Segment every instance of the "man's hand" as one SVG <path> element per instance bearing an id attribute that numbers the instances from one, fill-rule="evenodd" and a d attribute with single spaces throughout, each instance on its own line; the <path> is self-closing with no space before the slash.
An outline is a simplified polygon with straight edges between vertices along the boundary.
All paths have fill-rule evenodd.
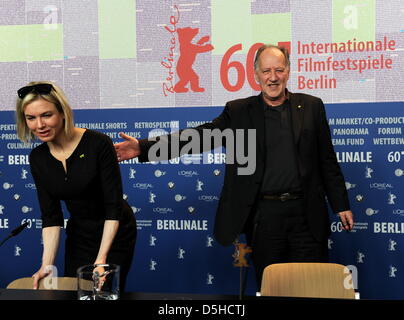
<path id="1" fill-rule="evenodd" d="M 125 141 L 118 143 L 114 145 L 117 156 L 119 162 L 122 161 L 131 159 L 136 157 L 140 155 L 141 152 L 138 140 L 135 138 L 127 135 L 121 132 L 120 131 L 119 136 L 125 140 Z"/>
<path id="2" fill-rule="evenodd" d="M 338 214 L 342 223 L 344 230 L 349 231 L 351 231 L 353 227 L 354 223 L 353 216 L 353 214 L 350 210 L 348 211 L 339 212 Z"/>

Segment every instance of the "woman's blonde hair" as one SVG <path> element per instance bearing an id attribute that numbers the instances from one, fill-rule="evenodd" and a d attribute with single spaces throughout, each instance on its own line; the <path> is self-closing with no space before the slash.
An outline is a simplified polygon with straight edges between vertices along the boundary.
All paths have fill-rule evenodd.
<path id="1" fill-rule="evenodd" d="M 71 137 L 73 133 L 74 125 L 73 112 L 64 93 L 58 86 L 51 82 L 45 81 L 29 82 L 26 86 L 31 86 L 41 84 L 52 84 L 52 89 L 48 94 L 38 93 L 34 89 L 24 97 L 22 99 L 18 97 L 16 104 L 16 116 L 17 134 L 20 140 L 24 142 L 28 142 L 36 138 L 28 127 L 26 122 L 25 113 L 25 107 L 32 102 L 39 99 L 43 99 L 54 104 L 59 113 L 61 113 L 64 117 L 64 131 L 67 137 Z"/>

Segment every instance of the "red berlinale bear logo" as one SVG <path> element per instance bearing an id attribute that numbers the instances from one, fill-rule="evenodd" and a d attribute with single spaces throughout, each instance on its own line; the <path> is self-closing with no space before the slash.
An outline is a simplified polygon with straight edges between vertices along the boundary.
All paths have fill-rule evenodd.
<path id="1" fill-rule="evenodd" d="M 200 40 L 195 43 L 192 42 L 199 32 L 199 28 L 193 28 L 189 27 L 181 28 L 177 28 L 180 18 L 180 13 L 178 6 L 174 5 L 173 8 L 175 13 L 170 18 L 170 24 L 164 28 L 171 34 L 169 50 L 168 54 L 161 60 L 161 65 L 166 69 L 168 73 L 163 85 L 163 93 L 166 97 L 170 93 L 181 93 L 188 92 L 190 87 L 191 91 L 196 92 L 204 92 L 205 90 L 199 83 L 199 77 L 193 68 L 193 66 L 198 54 L 213 50 L 215 48 L 210 44 L 206 44 L 210 38 L 209 36 L 203 36 Z M 174 58 L 177 47 L 177 43 L 179 43 L 179 57 L 175 67 L 175 62 Z M 178 77 L 178 81 L 174 86 L 174 66 Z"/>
<path id="2" fill-rule="evenodd" d="M 210 51 L 214 48 L 211 44 L 204 44 L 210 40 L 210 36 L 204 36 L 195 44 L 191 42 L 199 32 L 199 28 L 185 27 L 187 28 L 178 28 L 177 31 L 180 47 L 180 55 L 177 63 L 176 70 L 179 80 L 174 87 L 174 91 L 177 93 L 181 93 L 188 92 L 187 84 L 190 84 L 190 89 L 194 92 L 203 92 L 206 90 L 199 85 L 199 77 L 192 66 L 194 63 L 198 54 Z"/>

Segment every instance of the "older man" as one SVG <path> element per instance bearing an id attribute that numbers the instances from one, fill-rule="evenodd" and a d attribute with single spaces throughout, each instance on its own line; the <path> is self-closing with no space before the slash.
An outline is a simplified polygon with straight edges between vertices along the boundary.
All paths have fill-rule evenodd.
<path id="1" fill-rule="evenodd" d="M 260 95 L 228 102 L 220 115 L 211 122 L 195 128 L 199 134 L 205 129 L 236 130 L 256 130 L 256 139 L 252 142 L 256 156 L 255 171 L 248 175 L 241 175 L 239 169 L 246 165 L 238 162 L 226 164 L 225 178 L 217 211 L 214 232 L 216 240 L 223 245 L 229 245 L 242 233 L 246 233 L 249 242 L 253 249 L 252 256 L 259 288 L 264 268 L 269 264 L 288 262 L 326 262 L 328 258 L 327 239 L 330 233 L 329 217 L 327 209 L 326 196 L 333 211 L 338 214 L 345 230 L 351 230 L 354 222 L 343 177 L 334 152 L 323 103 L 320 98 L 300 93 L 291 93 L 286 88 L 290 72 L 290 64 L 288 52 L 283 48 L 272 45 L 263 45 L 257 52 L 255 60 L 255 77 L 261 88 Z M 125 141 L 114 145 L 120 161 L 139 156 L 139 161 L 149 161 L 148 152 L 157 141 L 140 140 L 121 134 Z M 165 141 L 170 145 L 170 135 Z"/>

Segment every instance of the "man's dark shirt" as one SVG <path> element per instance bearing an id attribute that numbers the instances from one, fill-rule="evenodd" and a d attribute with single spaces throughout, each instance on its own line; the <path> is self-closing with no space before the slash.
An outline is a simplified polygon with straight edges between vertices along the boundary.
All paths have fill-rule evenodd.
<path id="1" fill-rule="evenodd" d="M 301 191 L 301 186 L 297 162 L 295 142 L 294 141 L 290 107 L 290 102 L 287 98 L 282 105 L 273 107 L 266 104 L 260 95 L 261 104 L 265 111 L 265 135 L 266 156 L 264 178 L 261 188 L 261 192 L 265 194 L 278 194 L 286 192 L 296 192 Z"/>

